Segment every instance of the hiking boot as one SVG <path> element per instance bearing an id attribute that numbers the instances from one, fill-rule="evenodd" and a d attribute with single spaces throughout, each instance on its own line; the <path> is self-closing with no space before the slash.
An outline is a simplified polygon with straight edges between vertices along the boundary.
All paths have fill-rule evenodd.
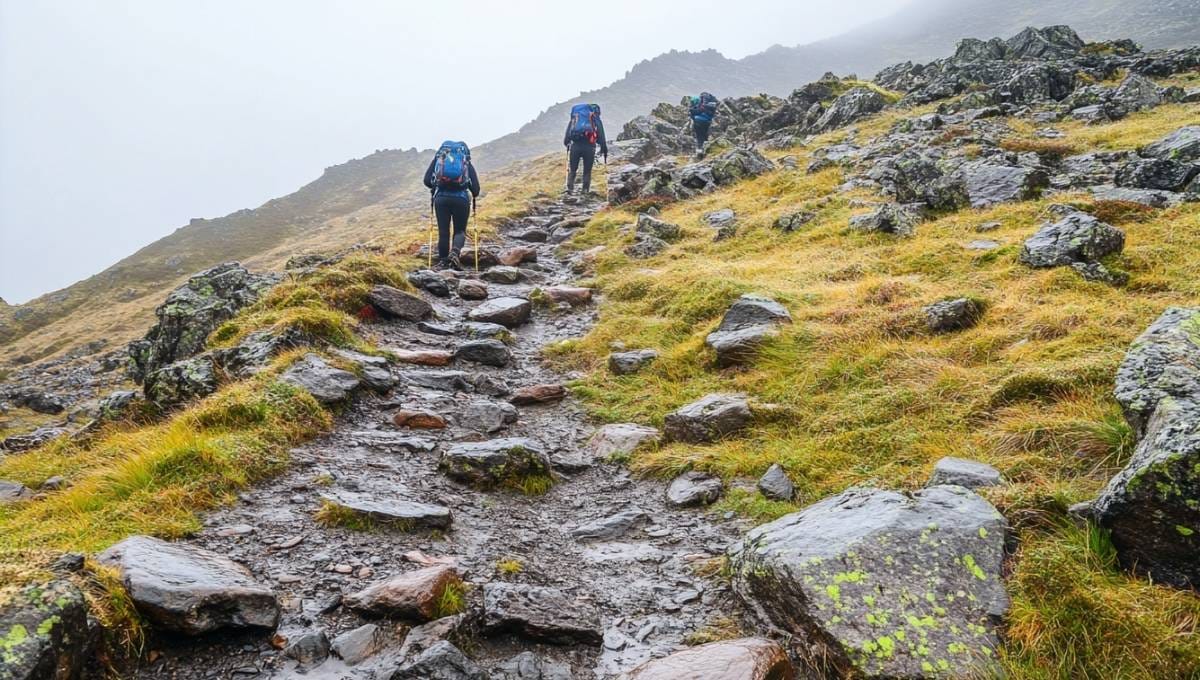
<path id="1" fill-rule="evenodd" d="M 439 259 L 433 264 L 432 269 L 434 271 L 439 271 L 447 269 L 449 265 L 448 259 Z"/>
<path id="2" fill-rule="evenodd" d="M 462 271 L 465 269 L 458 253 L 453 251 L 449 256 L 446 262 L 448 268 L 457 271 Z"/>

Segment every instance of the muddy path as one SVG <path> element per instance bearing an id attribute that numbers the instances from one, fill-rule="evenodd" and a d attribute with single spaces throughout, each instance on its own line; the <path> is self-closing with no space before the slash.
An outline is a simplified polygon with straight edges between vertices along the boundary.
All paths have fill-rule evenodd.
<path id="1" fill-rule="evenodd" d="M 535 307 L 532 320 L 513 331 L 511 363 L 496 368 L 460 361 L 438 368 L 397 364 L 391 370 L 401 381 L 388 396 L 361 396 L 339 416 L 335 431 L 294 450 L 289 471 L 241 494 L 239 502 L 205 516 L 205 529 L 189 541 L 241 561 L 276 591 L 285 607 L 277 635 L 290 639 L 320 628 L 331 640 L 370 621 L 383 629 L 384 648 L 352 667 L 333 656 L 317 667 L 297 668 L 268 636 L 248 634 L 192 639 L 153 637 L 130 676 L 144 678 L 275 677 L 386 678 L 404 661 L 404 641 L 411 622 L 364 619 L 340 604 L 341 597 L 385 578 L 420 567 L 413 559 L 453 559 L 469 585 L 467 621 L 479 610 L 483 585 L 495 581 L 544 586 L 562 591 L 578 607 L 599 613 L 596 639 L 584 643 L 542 644 L 513 634 L 483 635 L 465 624 L 455 642 L 495 678 L 555 677 L 612 678 L 645 660 L 679 648 L 685 636 L 731 610 L 730 594 L 718 580 L 703 576 L 743 527 L 708 513 L 667 507 L 662 481 L 639 479 L 618 464 L 591 458 L 587 445 L 596 427 L 571 398 L 545 405 L 521 406 L 517 422 L 500 431 L 484 435 L 462 423 L 467 404 L 487 400 L 502 404 L 509 398 L 487 388 L 439 389 L 415 385 L 413 372 L 463 373 L 477 385 L 484 374 L 512 389 L 567 381 L 541 361 L 542 346 L 586 333 L 596 316 L 595 301 L 583 306 Z M 439 452 L 453 442 L 525 436 L 543 445 L 554 463 L 557 482 L 545 495 L 527 496 L 505 490 L 478 491 L 448 479 L 437 467 Z M 323 493 L 349 492 L 376 499 L 401 499 L 448 506 L 453 514 L 453 526 L 444 532 L 353 531 L 315 521 Z M 566 284 L 574 278 L 568 265 L 555 257 L 556 244 L 519 241 L 528 231 L 591 215 L 599 206 L 544 201 L 502 230 L 496 251 L 519 245 L 537 248 L 537 263 L 522 264 L 528 279 L 515 284 L 487 283 L 490 296 L 528 296 L 534 288 Z M 451 350 L 466 340 L 460 325 L 475 302 L 423 294 L 450 335 L 433 335 L 412 322 L 374 323 L 373 339 L 382 347 L 416 350 Z M 585 541 L 570 535 L 578 526 L 633 509 L 646 517 L 617 538 Z M 410 430 L 391 423 L 397 409 L 424 409 L 446 416 L 451 426 L 443 430 Z M 524 652 L 552 662 L 559 675 L 518 674 L 511 660 Z M 504 560 L 520 562 L 517 573 L 504 573 L 496 566 Z M 551 229 L 552 242 L 566 235 Z"/>

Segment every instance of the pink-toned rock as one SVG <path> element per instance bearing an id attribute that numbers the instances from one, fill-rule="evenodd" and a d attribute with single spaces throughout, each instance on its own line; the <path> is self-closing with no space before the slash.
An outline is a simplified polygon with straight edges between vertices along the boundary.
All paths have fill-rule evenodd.
<path id="1" fill-rule="evenodd" d="M 664 658 L 651 661 L 637 668 L 627 677 L 631 680 L 794 680 L 795 672 L 783 648 L 774 641 L 755 638 L 746 638 L 735 640 L 715 642 L 680 651 Z"/>
<path id="2" fill-rule="evenodd" d="M 442 350 L 414 350 L 392 349 L 388 351 L 396 357 L 397 362 L 427 366 L 446 366 L 453 360 L 453 352 Z"/>
<path id="3" fill-rule="evenodd" d="M 448 565 L 435 565 L 396 576 L 370 586 L 345 598 L 345 604 L 353 610 L 374 616 L 391 617 L 423 621 L 431 620 L 439 614 L 439 603 L 446 588 L 461 585 L 461 580 L 456 570 Z"/>
<path id="4" fill-rule="evenodd" d="M 564 286 L 555 286 L 544 289 L 543 292 L 548 299 L 556 303 L 566 303 L 573 307 L 585 305 L 591 302 L 592 298 L 592 290 L 587 288 Z"/>
<path id="5" fill-rule="evenodd" d="M 510 266 L 515 266 L 524 263 L 537 261 L 538 257 L 536 248 L 525 246 L 517 246 L 501 252 L 497 257 L 497 259 L 501 265 Z"/>
<path id="6" fill-rule="evenodd" d="M 566 390 L 561 384 L 544 384 L 520 388 L 515 391 L 510 399 L 511 403 L 518 406 L 550 403 L 562 400 L 566 395 Z"/>
<path id="7" fill-rule="evenodd" d="M 438 414 L 429 411 L 411 410 L 400 410 L 395 413 L 392 419 L 393 423 L 398 427 L 405 427 L 415 429 L 443 429 L 447 427 L 447 422 L 445 418 Z"/>
<path id="8" fill-rule="evenodd" d="M 489 292 L 485 283 L 481 281 L 472 279 L 465 279 L 459 283 L 458 290 L 458 296 L 464 300 L 483 300 L 488 298 Z"/>

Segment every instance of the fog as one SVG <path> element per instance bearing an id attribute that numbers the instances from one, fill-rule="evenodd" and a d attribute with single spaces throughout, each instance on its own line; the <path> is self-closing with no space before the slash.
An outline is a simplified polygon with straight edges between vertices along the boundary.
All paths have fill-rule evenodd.
<path id="1" fill-rule="evenodd" d="M 715 49 L 736 58 L 779 44 L 795 45 L 830 36 L 898 9 L 906 0 L 865 0 L 837 3 L 805 0 L 571 1 L 461 0 L 457 2 L 235 0 L 0 0 L 0 296 L 14 305 L 92 275 L 196 217 L 216 217 L 291 192 L 331 165 L 384 148 L 429 147 L 449 136 L 477 144 L 514 130 L 551 104 L 619 79 L 633 64 L 672 49 Z"/>

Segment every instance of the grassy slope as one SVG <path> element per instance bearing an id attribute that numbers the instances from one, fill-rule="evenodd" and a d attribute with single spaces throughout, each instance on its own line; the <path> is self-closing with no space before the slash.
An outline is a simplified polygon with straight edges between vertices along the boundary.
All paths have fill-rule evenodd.
<path id="1" fill-rule="evenodd" d="M 860 483 L 912 489 L 923 485 L 937 459 L 948 454 L 982 460 L 1000 468 L 1012 483 L 987 493 L 1013 523 L 1020 541 L 1009 585 L 1015 598 L 1005 659 L 1016 677 L 1185 677 L 1200 673 L 1200 599 L 1119 574 L 1103 535 L 1070 527 L 1064 511 L 1070 503 L 1090 498 L 1129 457 L 1134 440 L 1111 395 L 1113 375 L 1131 340 L 1169 305 L 1195 305 L 1200 298 L 1200 263 L 1194 253 L 1200 238 L 1200 204 L 1130 215 L 1127 250 L 1111 263 L 1133 277 L 1125 289 L 1087 283 L 1069 269 L 1034 271 L 1016 262 L 1021 244 L 1045 217 L 1052 201 L 1092 206 L 1086 194 L 953 213 L 921 226 L 912 240 L 848 232 L 852 198 L 878 200 L 868 193 L 837 194 L 843 172 L 835 168 L 815 175 L 779 171 L 705 197 L 667 207 L 661 217 L 684 227 L 685 240 L 651 261 L 631 261 L 620 253 L 635 215 L 617 209 L 596 218 L 575 246 L 613 245 L 599 257 L 596 281 L 607 295 L 598 327 L 582 341 L 555 348 L 553 354 L 568 366 L 590 370 L 576 389 L 600 419 L 661 424 L 664 414 L 711 391 L 740 391 L 784 408 L 742 438 L 707 446 L 674 444 L 636 455 L 630 465 L 643 472 L 668 475 L 693 466 L 731 477 L 754 477 L 778 461 L 796 481 L 804 504 Z M 716 371 L 703 341 L 732 301 L 746 291 L 773 295 L 790 309 L 796 321 L 746 370 Z M 1114 124 L 1090 128 L 1066 122 L 1067 145 L 1077 148 L 1136 148 L 1198 118 L 1194 107 L 1170 106 Z M 977 329 L 936 337 L 921 329 L 921 306 L 963 294 L 985 300 L 988 311 Z M 663 356 L 642 374 L 617 378 L 602 368 L 612 342 L 657 349 Z M 766 520 L 799 507 L 734 492 L 723 505 Z M 715 244 L 701 215 L 729 206 L 739 213 L 740 236 Z M 801 208 L 815 210 L 820 217 L 799 233 L 785 235 L 771 227 L 779 215 Z M 887 114 L 860 126 L 860 141 L 887 130 L 897 114 Z M 983 253 L 963 247 L 974 238 L 995 239 L 1003 247 Z M 975 226 L 994 220 L 1004 225 L 997 231 L 977 235 Z M 1014 123 L 1016 140 L 1033 131 Z M 816 148 L 841 137 L 835 133 L 811 145 Z M 806 150 L 794 149 L 804 168 Z"/>

